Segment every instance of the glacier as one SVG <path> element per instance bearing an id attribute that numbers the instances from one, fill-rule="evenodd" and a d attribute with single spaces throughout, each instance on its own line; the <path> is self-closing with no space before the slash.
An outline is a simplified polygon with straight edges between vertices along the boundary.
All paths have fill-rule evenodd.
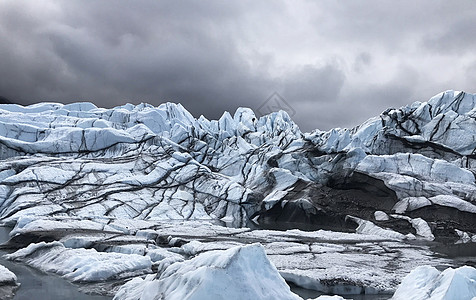
<path id="1" fill-rule="evenodd" d="M 333 223 L 343 225 L 347 215 L 382 223 L 392 228 L 393 217 L 384 222 L 372 219 L 372 214 L 379 211 L 423 219 L 430 224 L 434 235 L 456 237 L 455 229 L 471 233 L 476 223 L 475 162 L 476 134 L 474 121 L 476 96 L 462 92 L 447 91 L 423 103 L 418 102 L 398 109 L 391 109 L 355 128 L 303 133 L 284 111 L 257 118 L 250 109 L 239 108 L 232 117 L 227 111 L 219 120 L 196 119 L 179 104 L 168 103 L 155 107 L 146 104 L 121 106 L 111 109 L 98 108 L 90 103 L 63 104 L 45 103 L 24 107 L 17 105 L 0 105 L 0 216 L 5 223 L 12 225 L 23 215 L 54 216 L 105 216 L 143 220 L 215 219 L 245 227 L 251 218 L 259 222 Z M 410 221 L 407 230 L 404 234 L 412 232 Z"/>
<path id="2" fill-rule="evenodd" d="M 283 278 L 299 286 L 332 294 L 393 293 L 404 276 L 417 266 L 460 267 L 459 263 L 433 253 L 428 242 L 473 243 L 476 238 L 476 96 L 465 92 L 445 91 L 424 102 L 418 102 L 399 108 L 392 108 L 354 128 L 303 133 L 284 110 L 259 117 L 249 108 L 239 108 L 233 115 L 227 112 L 218 120 L 194 117 L 180 104 L 166 103 L 156 107 L 146 104 L 129 104 L 109 109 L 99 108 L 91 103 L 58 104 L 44 103 L 27 106 L 0 103 L 0 221 L 13 228 L 10 240 L 4 247 L 14 251 L 6 257 L 61 275 L 71 281 L 99 285 L 98 292 L 113 294 L 126 282 L 146 283 L 158 280 L 158 273 L 211 251 L 223 251 L 253 243 L 260 243 L 271 263 Z M 102 281 L 116 282 L 107 288 L 100 286 Z M 85 269 L 76 268 L 79 261 Z"/>

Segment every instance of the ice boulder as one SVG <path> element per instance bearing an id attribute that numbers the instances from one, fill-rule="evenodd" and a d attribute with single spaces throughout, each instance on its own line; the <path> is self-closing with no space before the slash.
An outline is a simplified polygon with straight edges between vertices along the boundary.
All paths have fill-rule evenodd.
<path id="1" fill-rule="evenodd" d="M 166 268 L 161 274 L 153 275 L 148 275 L 145 279 L 135 278 L 122 286 L 115 296 L 114 300 L 142 300 L 165 299 L 169 300 L 230 299 L 279 299 L 283 300 L 290 299 L 296 300 L 301 298 L 290 291 L 290 289 L 275 267 L 267 258 L 263 247 L 259 243 L 250 245 L 234 247 L 227 250 L 208 251 L 188 261 L 175 263 Z"/>
<path id="2" fill-rule="evenodd" d="M 17 283 L 17 278 L 15 274 L 2 265 L 0 265 L 0 285 L 16 285 Z"/>
<path id="3" fill-rule="evenodd" d="M 431 266 L 420 266 L 415 269 L 406 276 L 393 296 L 392 300 L 406 300 L 410 299 L 415 300 L 470 300 L 476 298 L 476 269 L 469 266 L 464 266 L 456 269 L 448 268 L 442 272 Z"/>
<path id="4" fill-rule="evenodd" d="M 150 273 L 152 264 L 151 259 L 147 256 L 143 256 L 135 254 L 109 253 L 98 252 L 94 249 L 73 249 L 67 248 L 61 243 L 56 241 L 49 243 L 41 242 L 32 244 L 13 253 L 3 256 L 11 261 L 23 262 L 28 264 L 43 271 L 55 273 L 73 282 L 97 282 L 121 279 Z"/>
<path id="5" fill-rule="evenodd" d="M 14 297 L 16 289 L 19 287 L 19 283 L 17 282 L 17 278 L 15 274 L 2 265 L 0 265 L 0 299 L 11 299 Z"/>
<path id="6" fill-rule="evenodd" d="M 323 295 L 316 298 L 310 299 L 307 300 L 344 300 L 346 299 L 340 296 L 335 295 L 333 296 Z"/>

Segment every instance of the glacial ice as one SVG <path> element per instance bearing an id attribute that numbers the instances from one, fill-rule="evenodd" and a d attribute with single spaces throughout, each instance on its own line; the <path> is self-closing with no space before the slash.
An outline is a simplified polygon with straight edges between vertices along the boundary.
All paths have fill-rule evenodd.
<path id="1" fill-rule="evenodd" d="M 59 242 L 53 242 L 49 243 L 41 242 L 32 244 L 11 254 L 6 254 L 5 257 L 10 260 L 24 262 L 34 267 L 47 272 L 57 273 L 65 278 L 74 282 L 94 282 L 132 277 L 151 272 L 152 263 L 149 257 L 135 254 L 108 253 L 98 252 L 93 249 L 73 249 L 67 248 Z"/>
<path id="2" fill-rule="evenodd" d="M 17 280 L 17 276 L 12 272 L 8 269 L 2 265 L 0 265 L 0 298 L 3 299 L 12 299 L 14 296 L 17 289 L 19 288 L 20 284 Z"/>
<path id="3" fill-rule="evenodd" d="M 375 211 L 374 216 L 375 220 L 380 221 L 385 221 L 389 220 L 389 217 L 385 212 L 381 211 Z"/>
<path id="4" fill-rule="evenodd" d="M 343 297 L 334 295 L 335 296 L 331 296 L 323 295 L 316 298 L 310 299 L 307 300 L 346 300 Z"/>
<path id="5" fill-rule="evenodd" d="M 348 216 L 348 219 L 352 220 L 358 224 L 358 226 L 356 230 L 357 233 L 374 235 L 379 236 L 390 239 L 391 240 L 403 240 L 407 237 L 406 236 L 400 233 L 388 229 L 382 228 L 376 225 L 370 221 L 365 220 L 351 216 Z"/>
<path id="6" fill-rule="evenodd" d="M 3 285 L 17 285 L 17 278 L 15 274 L 2 265 L 0 265 L 0 286 Z"/>
<path id="7" fill-rule="evenodd" d="M 446 91 L 425 102 L 420 102 L 397 109 L 390 109 L 352 129 L 334 129 L 327 132 L 317 130 L 304 134 L 284 111 L 257 118 L 249 108 L 239 108 L 234 115 L 225 112 L 219 120 L 196 119 L 181 105 L 168 103 L 155 107 L 146 104 L 121 106 L 111 109 L 98 108 L 90 103 L 63 104 L 45 103 L 24 107 L 16 105 L 0 105 L 0 215 L 5 223 L 14 225 L 20 217 L 32 215 L 60 215 L 84 218 L 104 216 L 142 220 L 203 219 L 219 219 L 239 226 L 247 223 L 250 217 L 261 223 L 269 211 L 284 210 L 301 211 L 310 219 L 321 214 L 335 216 L 337 223 L 349 214 L 366 220 L 371 212 L 379 211 L 420 217 L 428 223 L 441 221 L 425 211 L 459 210 L 466 213 L 461 221 L 456 220 L 456 230 L 472 231 L 472 223 L 467 221 L 476 211 L 475 165 L 472 151 L 476 148 L 475 109 L 470 109 L 474 102 L 474 95 L 461 92 Z M 372 185 L 365 177 L 386 185 L 388 197 L 397 197 L 392 205 L 379 201 L 377 206 L 368 202 L 368 196 L 353 193 L 357 208 L 339 204 L 340 200 L 331 205 L 315 191 L 326 193 L 326 189 L 341 191 L 348 186 L 371 194 Z M 331 196 L 346 202 L 346 196 L 339 194 Z"/>
<path id="8" fill-rule="evenodd" d="M 466 266 L 454 269 L 448 268 L 442 272 L 433 267 L 427 266 L 419 266 L 411 272 L 405 277 L 395 293 L 392 299 L 397 300 L 409 299 L 416 300 L 450 300 L 454 299 L 463 300 L 470 300 L 476 298 L 476 269 L 472 267 Z"/>
<path id="9" fill-rule="evenodd" d="M 428 246 L 408 245 L 385 236 L 327 231 L 322 230 L 309 232 L 298 230 L 277 231 L 273 230 L 252 230 L 248 228 L 229 228 L 212 224 L 208 221 L 182 221 L 178 222 L 92 219 L 88 221 L 100 224 L 95 226 L 87 222 L 77 222 L 73 219 L 55 217 L 44 221 L 40 219 L 28 223 L 22 218 L 24 225 L 12 238 L 14 242 L 22 242 L 21 236 L 36 239 L 54 236 L 60 242 L 32 244 L 19 244 L 20 250 L 14 253 L 15 260 L 24 262 L 50 272 L 55 272 L 70 280 L 76 280 L 73 262 L 77 261 L 89 266 L 94 265 L 92 260 L 103 260 L 105 264 L 119 260 L 116 267 L 102 274 L 108 278 L 125 279 L 134 278 L 141 274 L 160 273 L 176 262 L 186 262 L 191 257 L 214 251 L 224 251 L 232 248 L 245 246 L 251 242 L 260 242 L 268 258 L 283 278 L 302 287 L 340 295 L 367 293 L 378 293 L 391 294 L 402 278 L 417 265 L 451 265 L 451 260 L 434 257 Z M 94 276 L 97 269 L 90 267 L 87 280 L 102 280 L 103 277 Z M 113 231 L 97 230 L 95 228 L 106 225 L 112 228 L 123 228 L 124 230 Z M 122 260 L 132 262 L 125 265 Z M 144 259 L 145 265 L 138 264 Z M 135 271 L 135 266 L 143 266 Z M 63 223 L 71 225 L 66 227 Z"/>
<path id="10" fill-rule="evenodd" d="M 204 253 L 188 261 L 172 264 L 159 275 L 149 275 L 144 279 L 136 278 L 121 287 L 114 299 L 119 300 L 151 300 L 159 298 L 166 299 L 186 299 L 190 300 L 211 299 L 301 299 L 297 295 L 293 294 L 288 286 L 277 270 L 266 257 L 263 247 L 258 244 L 234 247 L 224 251 L 212 251 Z"/>

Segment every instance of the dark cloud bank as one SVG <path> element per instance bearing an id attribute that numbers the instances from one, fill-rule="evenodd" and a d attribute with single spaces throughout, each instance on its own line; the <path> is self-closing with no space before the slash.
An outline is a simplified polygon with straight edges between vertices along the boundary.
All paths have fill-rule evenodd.
<path id="1" fill-rule="evenodd" d="M 218 118 L 224 110 L 233 111 L 241 105 L 256 109 L 274 92 L 278 93 L 297 111 L 293 118 L 305 130 L 353 126 L 389 107 L 396 107 L 416 100 L 425 101 L 434 94 L 447 89 L 457 89 L 475 93 L 476 55 L 473 50 L 476 45 L 476 5 L 469 1 L 379 1 L 353 2 L 322 1 L 318 2 L 236 1 L 33 1 L 4 0 L 0 5 L 0 95 L 16 103 L 27 104 L 43 101 L 65 102 L 92 101 L 99 106 L 110 107 L 128 102 L 135 103 L 146 102 L 156 105 L 166 101 L 180 102 L 196 116 L 202 114 L 209 118 Z"/>

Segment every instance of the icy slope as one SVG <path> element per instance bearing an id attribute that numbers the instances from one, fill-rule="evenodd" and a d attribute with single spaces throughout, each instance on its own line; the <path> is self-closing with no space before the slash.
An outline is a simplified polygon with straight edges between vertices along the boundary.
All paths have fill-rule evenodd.
<path id="1" fill-rule="evenodd" d="M 399 230 L 401 234 L 418 234 L 411 220 L 420 219 L 433 231 L 422 238 L 432 235 L 459 238 L 455 229 L 473 235 L 476 224 L 476 188 L 474 174 L 476 170 L 476 96 L 467 93 L 449 91 L 440 94 L 425 102 L 389 110 L 353 129 L 336 129 L 328 132 L 316 131 L 303 134 L 284 111 L 257 118 L 250 109 L 239 108 L 233 116 L 226 112 L 219 120 L 196 119 L 180 105 L 168 103 L 155 107 L 144 104 L 135 106 L 130 104 L 112 109 L 98 108 L 91 103 L 61 104 L 45 103 L 24 107 L 16 105 L 0 105 L 0 217 L 8 223 L 15 223 L 21 215 L 94 217 L 99 216 L 145 220 L 190 219 L 218 219 L 244 226 L 251 218 L 263 224 L 284 221 L 339 227 L 351 226 L 345 221 L 348 215 L 375 222 L 380 226 Z M 389 220 L 374 221 L 374 211 L 382 211 L 390 215 Z"/>
<path id="2" fill-rule="evenodd" d="M 0 169 L 0 200 L 2 204 L 2 216 L 16 219 L 18 215 L 31 213 L 29 206 L 34 206 L 35 214 L 65 213 L 75 215 L 95 214 L 134 218 L 168 218 L 175 219 L 204 218 L 226 218 L 244 222 L 250 206 L 254 213 L 259 202 L 248 187 L 250 177 L 263 173 L 262 165 L 266 165 L 266 157 L 286 147 L 288 142 L 301 135 L 298 129 L 285 113 L 277 113 L 257 120 L 249 109 L 239 109 L 233 118 L 226 112 L 219 121 L 209 121 L 202 117 L 196 121 L 181 105 L 165 104 L 157 108 L 146 105 L 133 106 L 129 105 L 111 110 L 99 109 L 88 103 L 79 103 L 74 105 L 42 104 L 26 107 L 11 105 L 0 105 L 0 155 L 3 160 Z"/>
<path id="3" fill-rule="evenodd" d="M 433 97 L 427 102 L 417 102 L 398 109 L 389 108 L 378 117 L 370 119 L 361 125 L 351 129 L 335 129 L 328 132 L 316 131 L 306 135 L 318 145 L 322 151 L 330 152 L 350 150 L 352 148 L 362 148 L 365 152 L 373 154 L 391 154 L 399 152 L 423 152 L 424 155 L 434 157 L 459 157 L 468 156 L 473 159 L 475 154 L 475 140 L 476 130 L 473 119 L 476 113 L 476 96 L 465 92 L 447 91 Z"/>

